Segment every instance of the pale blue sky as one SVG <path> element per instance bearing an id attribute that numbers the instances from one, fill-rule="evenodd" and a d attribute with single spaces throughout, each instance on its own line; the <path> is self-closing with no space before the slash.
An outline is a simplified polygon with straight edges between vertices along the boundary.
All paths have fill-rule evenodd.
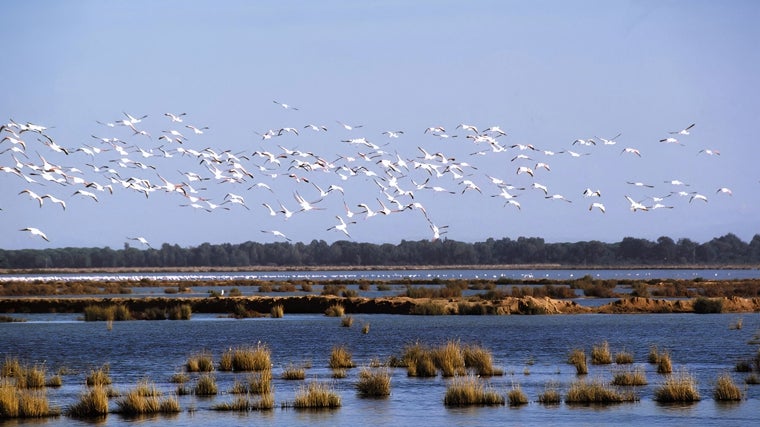
<path id="1" fill-rule="evenodd" d="M 250 154 L 259 149 L 281 154 L 279 146 L 311 152 L 338 166 L 365 166 L 388 179 L 377 159 L 406 159 L 411 171 L 392 172 L 402 190 L 412 190 L 434 224 L 448 227 L 447 238 L 471 242 L 492 238 L 542 237 L 551 242 L 591 240 L 614 242 L 628 236 L 655 239 L 661 235 L 704 241 L 730 232 L 747 241 L 760 230 L 760 172 L 756 167 L 760 151 L 753 127 L 760 117 L 759 3 L 752 1 L 473 1 L 318 2 L 82 1 L 12 1 L 5 4 L 0 36 L 5 56 L 0 71 L 0 123 L 29 122 L 50 127 L 46 134 L 71 151 L 86 144 L 102 146 L 93 136 L 123 139 L 131 160 L 147 163 L 157 169 L 120 168 L 115 150 L 99 154 L 95 160 L 117 169 L 121 178 L 141 178 L 161 186 L 159 174 L 171 182 L 188 181 L 179 171 L 211 175 L 207 167 L 189 156 L 142 158 L 137 147 L 160 154 L 157 147 L 226 150 L 249 157 L 240 161 L 255 176 L 240 183 L 192 183 L 209 202 L 222 203 L 227 193 L 242 195 L 249 209 L 229 203 L 212 212 L 179 206 L 190 202 L 179 194 L 154 191 L 149 198 L 114 184 L 114 194 L 98 193 L 99 202 L 72 193 L 85 187 L 70 181 L 65 187 L 32 175 L 40 184 L 30 183 L 11 173 L 0 173 L 0 249 L 81 246 L 121 248 L 127 237 L 144 236 L 155 248 L 165 243 L 189 246 L 210 243 L 282 240 L 260 230 L 280 230 L 294 241 L 337 240 L 347 236 L 327 228 L 346 218 L 343 201 L 356 213 L 360 202 L 379 210 L 378 198 L 391 206 L 371 177 L 361 174 L 342 181 L 337 173 L 290 169 L 292 158 L 282 159 L 277 179 L 265 176 L 256 168 L 266 161 Z M 357 215 L 347 229 L 355 241 L 396 243 L 433 237 L 427 219 L 417 210 L 382 216 Z M 108 185 L 110 175 L 91 171 L 86 153 L 58 154 L 41 144 L 33 132 L 23 132 L 29 158 L 16 154 L 27 177 L 42 156 L 55 165 L 79 168 L 83 179 Z M 428 184 L 456 191 L 454 195 L 415 188 L 428 174 L 411 166 L 421 153 L 417 146 L 471 164 L 466 177 L 433 176 Z M 345 197 L 334 191 L 314 205 L 323 209 L 272 218 L 262 203 L 298 210 L 295 191 L 311 202 L 320 198 L 316 188 L 286 176 L 295 172 L 326 189 L 331 184 L 344 186 Z M 466 138 L 471 133 L 455 127 L 463 122 L 484 129 L 498 124 L 508 135 L 496 139 L 507 152 L 469 155 L 489 147 Z M 706 195 L 708 203 L 672 194 L 660 203 L 674 208 L 631 213 L 626 195 L 651 207 L 655 198 L 680 190 Z M 374 150 L 342 141 L 363 136 L 386 153 L 372 162 L 336 160 Z M 126 119 L 122 112 L 149 116 L 136 126 L 153 137 L 136 136 L 125 126 L 109 128 L 96 123 Z M 523 209 L 506 206 L 486 173 L 526 190 L 510 190 Z M 47 198 L 42 206 L 19 191 L 25 189 L 67 200 L 66 212 Z M 179 129 L 188 139 L 183 145 L 157 140 L 164 130 Z M 264 141 L 254 132 L 294 127 L 301 135 L 288 134 Z M 692 123 L 697 124 L 679 145 L 658 142 Z M 552 171 L 536 170 L 534 177 L 516 173 L 518 165 L 534 168 L 539 161 L 549 164 Z M 573 201 L 546 200 L 533 181 Z M 458 138 L 441 139 L 423 131 L 439 125 Z M 49 243 L 18 230 L 36 226 L 48 235 Z M 515 144 L 531 144 L 554 155 L 508 148 Z M 581 194 L 586 187 L 602 190 L 601 199 L 587 199 Z M 10 150 L 0 154 L 0 166 L 16 166 Z M 165 113 L 187 112 L 184 123 L 171 123 Z M 203 135 L 195 135 L 183 125 L 210 126 Z M 597 137 L 609 138 L 622 132 L 615 146 L 604 146 Z M 462 179 L 472 180 L 482 191 L 463 191 Z M 573 140 L 595 138 L 597 146 L 573 146 Z M 309 122 L 329 127 L 326 133 L 303 129 Z M 587 210 L 593 201 L 604 203 L 607 213 Z M 404 130 L 402 137 L 390 140 L 382 131 Z M 653 189 L 631 186 L 629 180 L 653 184 Z M 273 192 L 249 187 L 260 182 L 272 186 Z M 348 132 L 337 121 L 364 126 Z M 620 152 L 626 147 L 639 149 L 642 157 Z M 273 100 L 297 106 L 298 111 L 280 108 Z M 573 159 L 563 149 L 591 155 Z M 719 150 L 719 157 L 699 153 L 704 149 Z M 721 187 L 731 188 L 733 196 L 715 192 Z M 671 180 L 685 181 L 690 187 L 673 186 Z M 413 201 L 407 196 L 394 196 L 404 204 Z M 510 159 L 527 153 L 531 160 Z M 13 146 L 5 140 L 0 151 Z"/>

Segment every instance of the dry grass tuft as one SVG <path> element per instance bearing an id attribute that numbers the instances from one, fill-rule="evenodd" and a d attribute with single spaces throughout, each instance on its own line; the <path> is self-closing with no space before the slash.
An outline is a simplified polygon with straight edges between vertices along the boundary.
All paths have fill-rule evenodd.
<path id="1" fill-rule="evenodd" d="M 89 388 L 81 395 L 78 402 L 67 407 L 65 413 L 68 416 L 76 418 L 89 418 L 102 417 L 108 415 L 108 392 L 104 386 L 98 385 Z"/>
<path id="2" fill-rule="evenodd" d="M 313 382 L 301 387 L 296 394 L 295 399 L 293 403 L 293 407 L 298 408 L 336 408 L 341 406 L 341 398 L 328 383 Z"/>
<path id="3" fill-rule="evenodd" d="M 243 372 L 267 370 L 271 369 L 271 351 L 267 345 L 259 343 L 256 347 L 246 348 L 241 347 L 228 350 L 222 355 L 219 368 L 222 371 L 243 371 Z"/>
<path id="4" fill-rule="evenodd" d="M 713 395 L 716 401 L 738 401 L 742 400 L 744 396 L 742 391 L 729 374 L 723 374 L 718 378 Z"/>
<path id="5" fill-rule="evenodd" d="M 448 341 L 447 343 L 433 350 L 433 361 L 436 367 L 441 370 L 443 377 L 450 377 L 458 375 L 463 375 L 466 373 L 465 366 L 465 361 L 463 355 L 461 344 L 457 341 Z"/>
<path id="6" fill-rule="evenodd" d="M 215 395 L 219 392 L 216 383 L 215 378 L 211 375 L 206 374 L 199 377 L 194 390 L 195 394 L 201 396 L 206 396 Z"/>
<path id="7" fill-rule="evenodd" d="M 631 364 L 634 362 L 634 358 L 633 353 L 626 351 L 621 351 L 615 354 L 615 363 L 620 365 L 621 364 Z"/>
<path id="8" fill-rule="evenodd" d="M 331 306 L 326 309 L 325 314 L 326 316 L 333 317 L 340 317 L 344 316 L 345 312 L 345 310 L 343 306 L 339 304 L 336 304 Z"/>
<path id="9" fill-rule="evenodd" d="M 569 404 L 607 404 L 634 401 L 638 398 L 632 393 L 621 393 L 597 380 L 588 382 L 581 380 L 572 383 L 565 398 L 565 402 Z"/>
<path id="10" fill-rule="evenodd" d="M 341 319 L 341 326 L 344 327 L 351 327 L 353 323 L 354 318 L 350 316 L 346 316 Z"/>
<path id="11" fill-rule="evenodd" d="M 344 345 L 333 346 L 330 357 L 329 367 L 333 369 L 339 369 L 352 368 L 355 366 L 352 360 L 352 356 L 350 352 Z"/>
<path id="12" fill-rule="evenodd" d="M 524 391 L 523 391 L 519 385 L 514 385 L 507 395 L 509 406 L 519 406 L 524 405 L 529 403 L 528 398 Z"/>
<path id="13" fill-rule="evenodd" d="M 282 318 L 284 315 L 284 308 L 282 304 L 277 304 L 272 307 L 272 308 L 270 312 L 270 316 L 273 318 Z"/>
<path id="14" fill-rule="evenodd" d="M 612 384 L 618 386 L 642 386 L 647 384 L 647 378 L 646 380 L 645 370 L 641 367 L 636 367 L 638 368 L 620 371 L 615 373 L 613 379 Z"/>
<path id="15" fill-rule="evenodd" d="M 612 362 L 611 352 L 610 351 L 608 342 L 606 340 L 601 344 L 592 346 L 591 357 L 591 363 L 595 365 L 600 365 L 611 364 Z"/>
<path id="16" fill-rule="evenodd" d="M 667 352 L 663 352 L 659 357 L 657 364 L 657 372 L 661 374 L 668 374 L 672 372 L 672 364 L 670 354 Z"/>
<path id="17" fill-rule="evenodd" d="M 699 401 L 700 397 L 694 377 L 685 372 L 668 376 L 664 384 L 654 390 L 654 400 L 660 402 L 692 402 Z"/>
<path id="18" fill-rule="evenodd" d="M 377 368 L 373 369 L 367 368 L 362 368 L 359 374 L 359 380 L 356 387 L 360 395 L 366 397 L 382 397 L 390 395 L 391 387 L 390 388 L 391 378 L 388 368 Z"/>
<path id="19" fill-rule="evenodd" d="M 544 392 L 539 394 L 538 401 L 545 405 L 553 405 L 561 403 L 561 396 L 559 391 L 557 385 L 553 383 L 550 383 L 545 386 Z"/>
<path id="20" fill-rule="evenodd" d="M 578 375 L 583 375 L 588 374 L 588 370 L 585 351 L 582 349 L 573 349 L 570 354 L 568 358 L 568 362 L 576 367 L 576 371 Z"/>
<path id="21" fill-rule="evenodd" d="M 651 364 L 657 364 L 659 360 L 659 351 L 657 346 L 655 345 L 651 345 L 649 349 L 648 356 L 648 362 Z"/>
<path id="22" fill-rule="evenodd" d="M 271 370 L 263 370 L 252 373 L 248 378 L 248 389 L 251 394 L 262 395 L 271 394 L 273 390 L 272 383 L 272 375 Z"/>
<path id="23" fill-rule="evenodd" d="M 87 386 L 105 386 L 109 385 L 113 382 L 110 377 L 110 367 L 108 364 L 104 364 L 101 368 L 91 370 L 86 378 L 86 382 Z"/>
<path id="24" fill-rule="evenodd" d="M 305 380 L 305 369 L 302 367 L 298 367 L 294 365 L 290 364 L 283 371 L 281 378 L 287 380 Z"/>
<path id="25" fill-rule="evenodd" d="M 189 357 L 186 363 L 186 370 L 189 372 L 209 372 L 213 371 L 214 365 L 212 356 L 209 352 L 203 351 L 203 352 L 192 355 Z"/>
<path id="26" fill-rule="evenodd" d="M 462 406 L 485 405 L 504 405 L 505 401 L 504 397 L 490 387 L 486 387 L 479 379 L 473 376 L 455 377 L 448 385 L 444 398 L 444 404 L 447 406 Z"/>
<path id="27" fill-rule="evenodd" d="M 478 345 L 468 345 L 463 348 L 463 355 L 465 366 L 466 367 L 474 370 L 476 375 L 483 376 L 481 377 L 503 375 L 503 370 L 493 368 L 493 357 L 491 351 Z"/>

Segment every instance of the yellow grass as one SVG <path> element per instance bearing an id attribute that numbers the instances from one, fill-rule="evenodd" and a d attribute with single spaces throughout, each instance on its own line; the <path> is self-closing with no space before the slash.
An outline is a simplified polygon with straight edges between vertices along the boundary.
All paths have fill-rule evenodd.
<path id="1" fill-rule="evenodd" d="M 377 368 L 373 369 L 369 368 L 362 368 L 359 374 L 359 380 L 356 387 L 361 396 L 370 397 L 378 397 L 390 395 L 391 387 L 391 378 L 389 370 L 386 368 Z"/>
<path id="2" fill-rule="evenodd" d="M 505 402 L 505 398 L 490 387 L 486 387 L 479 379 L 473 376 L 455 377 L 448 385 L 444 398 L 444 404 L 447 406 L 463 406 L 486 405 L 503 405 Z"/>
<path id="3" fill-rule="evenodd" d="M 716 401 L 739 401 L 743 399 L 743 393 L 739 386 L 734 382 L 732 377 L 728 374 L 722 374 L 717 381 L 713 396 Z"/>
<path id="4" fill-rule="evenodd" d="M 350 352 L 346 347 L 342 345 L 332 347 L 330 358 L 329 367 L 333 369 L 338 369 L 351 368 L 355 366 L 352 360 L 352 356 Z"/>
<path id="5" fill-rule="evenodd" d="M 329 384 L 318 382 L 313 382 L 301 387 L 296 394 L 293 404 L 294 408 L 335 408 L 341 406 L 341 397 L 332 388 Z"/>
<path id="6" fill-rule="evenodd" d="M 104 416 L 108 414 L 108 394 L 105 387 L 100 385 L 91 387 L 84 391 L 77 402 L 68 407 L 65 412 L 67 416 L 78 418 L 90 418 Z"/>

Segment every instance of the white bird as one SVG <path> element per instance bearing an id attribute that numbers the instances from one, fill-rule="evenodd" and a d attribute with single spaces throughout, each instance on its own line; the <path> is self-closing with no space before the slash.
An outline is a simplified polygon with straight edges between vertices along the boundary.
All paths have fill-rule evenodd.
<path id="1" fill-rule="evenodd" d="M 186 116 L 186 113 L 175 114 L 168 112 L 163 114 L 170 118 L 171 122 L 177 122 L 181 123 L 183 121 L 182 116 Z"/>
<path id="2" fill-rule="evenodd" d="M 464 123 L 457 126 L 456 129 L 462 128 L 464 130 L 471 131 L 475 133 L 475 134 L 479 134 L 479 132 L 478 130 L 475 126 L 471 125 L 464 124 Z"/>
<path id="3" fill-rule="evenodd" d="M 367 219 L 377 215 L 377 212 L 375 212 L 365 203 L 361 203 L 357 205 L 357 206 L 365 210 L 361 212 L 358 213 L 364 213 L 366 214 L 365 219 Z"/>
<path id="4" fill-rule="evenodd" d="M 583 195 L 586 197 L 601 197 L 601 193 L 600 190 L 593 190 L 590 188 L 586 188 L 588 189 L 584 190 Z"/>
<path id="5" fill-rule="evenodd" d="M 32 234 L 33 235 L 38 236 L 45 240 L 49 242 L 50 241 L 46 235 L 40 230 L 36 228 L 32 227 L 27 227 L 19 230 L 22 231 L 26 231 Z"/>
<path id="6" fill-rule="evenodd" d="M 277 213 L 276 212 L 270 205 L 266 203 L 263 203 L 261 204 L 269 210 L 269 215 L 272 216 L 276 216 Z"/>
<path id="7" fill-rule="evenodd" d="M 445 229 L 449 227 L 447 226 L 443 226 L 439 227 L 432 223 L 429 224 L 429 225 L 433 233 L 433 238 L 430 240 L 434 241 L 438 240 L 442 234 L 444 234 L 448 231 L 441 231 L 441 229 Z"/>
<path id="8" fill-rule="evenodd" d="M 43 198 L 38 195 L 34 192 L 28 189 L 25 189 L 18 193 L 19 195 L 24 194 L 26 194 L 31 198 L 38 201 L 39 202 L 39 206 L 42 207 L 43 203 Z"/>
<path id="9" fill-rule="evenodd" d="M 627 181 L 628 184 L 640 187 L 654 188 L 654 186 L 640 182 L 633 182 Z"/>
<path id="10" fill-rule="evenodd" d="M 562 200 L 569 203 L 572 203 L 572 201 L 566 198 L 560 194 L 556 194 L 549 196 L 545 196 L 545 199 L 560 200 Z"/>
<path id="11" fill-rule="evenodd" d="M 150 248 L 152 248 L 148 241 L 144 237 L 140 236 L 138 237 L 127 237 L 128 240 L 132 240 L 137 241 L 142 244 Z"/>
<path id="12" fill-rule="evenodd" d="M 639 157 L 641 157 L 640 151 L 638 149 L 627 147 L 629 148 L 624 148 L 621 152 L 621 154 L 625 153 L 634 154 L 638 156 Z"/>
<path id="13" fill-rule="evenodd" d="M 53 196 L 49 194 L 46 194 L 40 197 L 43 199 L 48 198 L 51 202 L 59 204 L 62 206 L 63 210 L 66 210 L 66 202 Z"/>
<path id="14" fill-rule="evenodd" d="M 534 175 L 534 173 L 532 169 L 528 167 L 523 166 L 519 166 L 516 173 L 517 175 L 524 173 L 529 174 L 532 178 Z"/>
<path id="15" fill-rule="evenodd" d="M 317 210 L 321 210 L 324 208 L 318 208 L 313 206 L 313 204 L 317 203 L 323 199 L 320 199 L 312 203 L 311 203 L 307 201 L 297 192 L 295 192 L 294 195 L 295 200 L 297 201 L 301 208 L 298 212 L 305 211 Z"/>
<path id="16" fill-rule="evenodd" d="M 661 209 L 664 208 L 668 209 L 672 209 L 675 207 L 671 206 L 667 206 L 663 204 L 659 203 L 654 203 L 656 204 L 652 205 L 651 210 Z"/>
<path id="17" fill-rule="evenodd" d="M 596 145 L 596 142 L 592 139 L 586 139 L 588 140 L 581 139 L 577 139 L 571 144 L 574 145 L 577 143 L 580 145 L 588 146 L 595 145 Z"/>
<path id="18" fill-rule="evenodd" d="M 689 184 L 687 184 L 679 180 L 672 180 L 670 181 L 665 181 L 663 182 L 668 183 L 675 186 L 689 186 Z"/>
<path id="19" fill-rule="evenodd" d="M 505 202 L 504 206 L 507 206 L 507 204 L 515 206 L 519 210 L 521 210 L 521 206 L 519 202 L 513 199 L 510 199 Z"/>
<path id="20" fill-rule="evenodd" d="M 281 209 L 280 212 L 284 215 L 286 220 L 290 218 L 294 213 L 294 212 L 287 209 L 282 203 L 278 201 L 279 204 Z"/>
<path id="21" fill-rule="evenodd" d="M 323 131 L 327 131 L 327 127 L 323 125 L 308 124 L 303 128 L 309 128 L 316 132 Z"/>
<path id="22" fill-rule="evenodd" d="M 344 129 L 349 131 L 354 129 L 363 127 L 363 125 L 353 125 L 353 126 L 342 122 L 340 121 L 336 121 L 337 123 L 341 125 Z"/>
<path id="23" fill-rule="evenodd" d="M 605 206 L 601 203 L 597 202 L 593 202 L 589 207 L 589 211 L 593 210 L 593 208 L 597 208 L 598 209 L 603 213 L 605 213 Z"/>
<path id="24" fill-rule="evenodd" d="M 386 135 L 390 138 L 399 138 L 400 135 L 404 133 L 405 132 L 398 130 L 400 131 L 386 131 L 382 132 L 382 134 Z"/>
<path id="25" fill-rule="evenodd" d="M 185 127 L 192 130 L 196 135 L 200 135 L 204 133 L 204 130 L 208 130 L 209 128 L 208 126 L 200 127 L 201 128 L 191 125 L 186 125 Z"/>
<path id="26" fill-rule="evenodd" d="M 708 155 L 720 155 L 720 152 L 717 150 L 707 149 L 703 149 L 698 152 L 698 154 L 700 153 L 704 153 Z"/>
<path id="27" fill-rule="evenodd" d="M 295 107 L 288 104 L 282 103 L 275 100 L 273 102 L 279 105 L 283 108 L 286 109 L 299 110 L 299 109 Z"/>
<path id="28" fill-rule="evenodd" d="M 535 182 L 531 184 L 532 188 L 541 190 L 546 194 L 544 195 L 548 195 L 548 187 L 544 185 Z"/>
<path id="29" fill-rule="evenodd" d="M 630 210 L 634 212 L 638 211 L 636 210 L 648 211 L 648 209 L 646 206 L 639 202 L 634 201 L 631 197 L 626 195 L 625 198 L 629 201 L 630 205 Z"/>
<path id="30" fill-rule="evenodd" d="M 342 217 L 336 215 L 335 218 L 339 220 L 339 224 L 336 225 L 328 228 L 327 231 L 332 230 L 334 229 L 342 232 L 349 238 L 351 238 L 350 234 L 348 233 L 347 228 L 348 224 L 355 224 L 357 222 L 353 221 L 352 221 L 347 224 L 343 219 Z"/>
<path id="31" fill-rule="evenodd" d="M 269 233 L 274 235 L 275 236 L 280 237 L 285 239 L 289 242 L 291 242 L 291 239 L 281 232 L 277 230 L 261 230 L 261 232 L 265 233 Z"/>
<path id="32" fill-rule="evenodd" d="M 73 195 L 80 194 L 80 195 L 92 198 L 94 201 L 98 202 L 98 200 L 97 196 L 93 193 L 88 191 L 82 190 L 78 190 L 74 192 Z"/>
<path id="33" fill-rule="evenodd" d="M 690 135 L 690 129 L 694 127 L 696 123 L 692 123 L 692 124 L 685 128 L 681 130 L 677 131 L 669 132 L 671 134 Z"/>
<path id="34" fill-rule="evenodd" d="M 705 202 L 709 201 L 708 200 L 707 197 L 698 193 L 695 193 L 690 197 L 689 202 L 690 203 L 694 200 L 701 200 Z"/>
<path id="35" fill-rule="evenodd" d="M 658 140 L 663 143 L 668 143 L 679 144 L 680 146 L 680 143 L 677 138 L 672 137 L 669 137 L 665 138 Z"/>
<path id="36" fill-rule="evenodd" d="M 542 168 L 548 171 L 552 171 L 551 170 L 548 164 L 543 162 L 539 162 L 535 165 L 534 169 L 537 170 L 540 168 Z"/>
<path id="37" fill-rule="evenodd" d="M 616 139 L 622 135 L 620 132 L 619 134 L 612 138 L 608 139 L 597 137 L 595 137 L 601 141 L 602 141 L 603 145 L 614 145 L 618 142 L 614 140 Z"/>
<path id="38" fill-rule="evenodd" d="M 715 192 L 717 193 L 721 193 L 731 195 L 733 194 L 731 189 L 730 189 L 726 187 L 721 187 Z"/>

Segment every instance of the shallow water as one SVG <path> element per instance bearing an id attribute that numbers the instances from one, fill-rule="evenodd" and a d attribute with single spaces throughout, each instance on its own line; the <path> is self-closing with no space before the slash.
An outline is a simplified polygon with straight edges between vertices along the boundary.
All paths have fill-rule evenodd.
<path id="1" fill-rule="evenodd" d="M 88 370 L 109 362 L 115 387 L 125 392 L 143 378 L 150 378 L 163 392 L 172 393 L 177 386 L 168 381 L 172 374 L 181 370 L 189 355 L 205 349 L 212 352 L 217 363 L 222 352 L 230 347 L 266 344 L 271 347 L 276 410 L 243 414 L 211 411 L 212 405 L 232 400 L 234 396 L 224 393 L 211 398 L 180 396 L 181 414 L 141 419 L 139 425 L 195 425 L 218 426 L 234 424 L 329 425 L 482 425 L 509 422 L 522 425 L 553 424 L 573 425 L 606 424 L 686 425 L 698 422 L 703 425 L 751 425 L 760 411 L 760 386 L 746 387 L 747 399 L 737 404 L 725 405 L 711 399 L 714 382 L 721 373 L 729 372 L 742 387 L 744 375 L 733 372 L 736 361 L 753 356 L 758 346 L 747 344 L 760 327 L 760 313 L 703 315 L 683 314 L 518 316 L 439 316 L 355 315 L 352 328 L 340 327 L 340 320 L 319 315 L 287 315 L 280 319 L 221 319 L 211 315 L 194 315 L 191 321 L 141 321 L 115 322 L 110 332 L 104 322 L 80 322 L 75 314 L 26 314 L 27 323 L 0 323 L 0 358 L 10 354 L 28 362 L 44 362 L 50 373 L 66 366 L 70 372 L 63 376 L 64 387 L 47 391 L 52 405 L 63 407 L 76 401 Z M 463 344 L 479 343 L 492 351 L 496 365 L 505 371 L 505 375 L 485 380 L 504 394 L 518 383 L 532 402 L 520 408 L 498 407 L 446 408 L 442 401 L 449 380 L 438 377 L 432 379 L 408 378 L 404 368 L 392 369 L 391 397 L 383 399 L 358 398 L 355 389 L 359 368 L 349 370 L 347 378 L 332 380 L 328 363 L 331 347 L 344 343 L 359 366 L 394 355 L 400 356 L 405 345 L 417 341 L 436 346 L 450 339 L 458 339 Z M 570 349 L 581 347 L 589 354 L 592 345 L 607 340 L 613 353 L 622 350 L 634 352 L 635 366 L 644 366 L 649 385 L 637 388 L 639 402 L 595 407 L 566 405 L 544 406 L 535 402 L 549 381 L 558 384 L 562 395 L 576 378 L 575 368 L 565 362 Z M 653 390 L 665 380 L 646 359 L 650 344 L 670 351 L 675 371 L 684 370 L 696 377 L 702 401 L 687 405 L 661 405 L 653 401 Z M 313 366 L 307 370 L 307 381 L 330 381 L 342 399 L 342 408 L 328 411 L 305 411 L 279 408 L 282 403 L 291 401 L 302 382 L 278 379 L 284 367 L 308 362 Z M 92 425 L 64 417 L 36 421 L 9 421 L 0 425 Z M 245 379 L 246 373 L 215 373 L 221 393 L 230 389 L 235 379 Z M 589 366 L 589 379 L 611 380 L 617 366 Z M 110 413 L 102 425 L 134 425 L 135 421 Z M 744 327 L 738 331 L 729 328 L 740 317 Z M 361 334 L 361 326 L 370 323 L 369 334 Z"/>

